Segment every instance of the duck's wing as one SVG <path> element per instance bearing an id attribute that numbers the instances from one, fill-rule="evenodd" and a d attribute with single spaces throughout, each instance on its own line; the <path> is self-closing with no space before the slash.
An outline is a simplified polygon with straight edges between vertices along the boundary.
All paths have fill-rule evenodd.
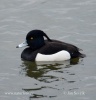
<path id="1" fill-rule="evenodd" d="M 56 53 L 62 50 L 68 51 L 70 53 L 71 57 L 71 58 L 80 57 L 78 56 L 82 55 L 79 51 L 79 49 L 75 46 L 71 44 L 65 43 L 60 41 L 54 40 L 51 41 L 53 42 L 45 41 L 45 45 L 41 48 L 40 48 L 38 52 L 42 54 L 43 54 L 47 55 Z"/>
<path id="2" fill-rule="evenodd" d="M 64 42 L 57 40 L 51 40 L 54 42 L 59 43 L 63 43 L 61 44 L 65 45 L 69 47 L 73 47 L 77 49 L 79 50 L 77 51 L 84 51 L 76 46 L 69 43 Z"/>

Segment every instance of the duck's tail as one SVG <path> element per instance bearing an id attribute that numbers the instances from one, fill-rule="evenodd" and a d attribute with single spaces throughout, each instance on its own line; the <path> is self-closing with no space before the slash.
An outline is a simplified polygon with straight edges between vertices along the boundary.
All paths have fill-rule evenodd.
<path id="1" fill-rule="evenodd" d="M 79 52 L 79 57 L 83 58 L 87 56 L 86 55 Z M 84 51 L 82 49 L 78 48 L 77 47 L 78 51 Z"/>
<path id="2" fill-rule="evenodd" d="M 83 58 L 87 56 L 86 55 L 81 53 L 80 52 L 79 57 Z"/>

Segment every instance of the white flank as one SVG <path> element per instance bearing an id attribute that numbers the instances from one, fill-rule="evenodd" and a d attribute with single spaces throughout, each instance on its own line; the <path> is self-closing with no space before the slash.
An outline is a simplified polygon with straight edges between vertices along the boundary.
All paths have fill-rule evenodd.
<path id="1" fill-rule="evenodd" d="M 61 51 L 54 54 L 48 55 L 46 55 L 38 53 L 35 60 L 38 61 L 60 61 L 69 60 L 71 57 L 69 53 L 70 52 L 68 52 L 64 50 Z"/>

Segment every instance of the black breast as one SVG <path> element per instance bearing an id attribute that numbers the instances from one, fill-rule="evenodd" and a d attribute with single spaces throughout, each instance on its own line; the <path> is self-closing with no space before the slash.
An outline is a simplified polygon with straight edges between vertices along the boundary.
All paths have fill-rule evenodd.
<path id="1" fill-rule="evenodd" d="M 35 61 L 36 56 L 38 52 L 38 50 L 33 51 L 31 48 L 28 48 L 24 49 L 21 55 L 21 58 L 25 60 L 31 61 Z"/>

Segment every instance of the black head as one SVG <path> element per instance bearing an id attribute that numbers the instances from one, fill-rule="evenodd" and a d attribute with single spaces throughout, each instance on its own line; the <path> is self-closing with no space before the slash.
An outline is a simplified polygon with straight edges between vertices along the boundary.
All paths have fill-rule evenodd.
<path id="1" fill-rule="evenodd" d="M 44 37 L 45 37 L 49 40 L 47 41 L 51 41 L 51 40 L 43 31 L 39 30 L 33 30 L 29 32 L 26 37 L 26 40 L 28 44 L 28 46 L 34 50 L 35 50 L 43 46 L 44 44 L 45 46 Z"/>

